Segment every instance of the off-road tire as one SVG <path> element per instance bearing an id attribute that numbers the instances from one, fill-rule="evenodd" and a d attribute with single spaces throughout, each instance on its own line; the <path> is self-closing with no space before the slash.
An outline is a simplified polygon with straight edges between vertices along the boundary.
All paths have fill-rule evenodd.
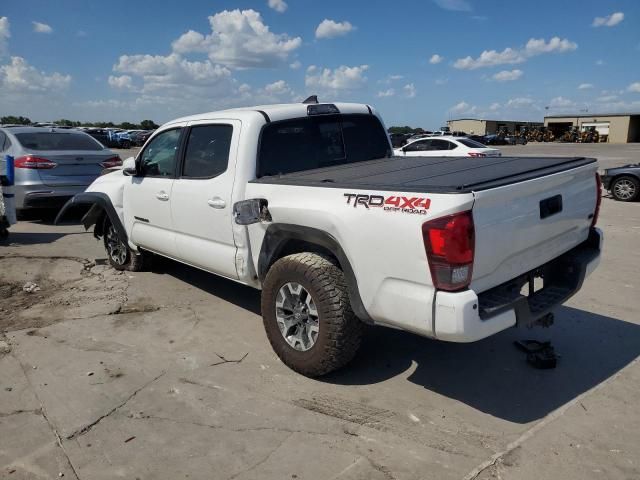
<path id="1" fill-rule="evenodd" d="M 275 262 L 268 272 L 263 284 L 261 306 L 265 330 L 272 347 L 283 363 L 295 371 L 307 377 L 316 377 L 325 375 L 344 366 L 354 358 L 361 344 L 363 325 L 352 310 L 344 274 L 333 259 L 314 253 L 299 253 L 284 257 Z M 290 346 L 281 333 L 276 320 L 276 300 L 280 288 L 288 282 L 295 282 L 299 284 L 311 294 L 317 308 L 319 321 L 319 332 L 315 343 L 308 351 L 299 351 Z"/>
<path id="2" fill-rule="evenodd" d="M 133 252 L 125 243 L 120 240 L 119 241 L 121 245 L 125 250 L 126 254 L 123 261 L 121 262 L 115 260 L 110 253 L 109 245 L 108 244 L 111 239 L 109 237 L 109 233 L 112 228 L 112 224 L 108 216 L 105 215 L 103 227 L 103 243 L 109 264 L 115 269 L 121 271 L 130 271 L 135 272 L 142 271 L 145 265 L 145 258 L 144 254 Z"/>
<path id="3" fill-rule="evenodd" d="M 630 176 L 621 176 L 614 179 L 610 187 L 610 192 L 614 199 L 624 202 L 632 202 L 638 200 L 640 197 L 640 182 L 637 178 Z M 634 188 L 633 193 L 629 196 L 622 196 L 618 193 L 616 187 L 622 182 L 626 182 Z"/>

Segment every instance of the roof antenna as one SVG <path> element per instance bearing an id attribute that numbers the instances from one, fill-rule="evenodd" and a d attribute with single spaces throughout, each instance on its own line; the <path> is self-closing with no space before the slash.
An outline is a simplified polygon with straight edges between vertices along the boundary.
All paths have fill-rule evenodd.
<path id="1" fill-rule="evenodd" d="M 319 104 L 317 95 L 311 95 L 303 101 L 303 104 Z"/>

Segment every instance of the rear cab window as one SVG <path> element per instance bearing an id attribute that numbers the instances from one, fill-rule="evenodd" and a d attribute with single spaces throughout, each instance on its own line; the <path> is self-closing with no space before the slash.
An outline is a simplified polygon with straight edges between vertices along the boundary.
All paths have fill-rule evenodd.
<path id="1" fill-rule="evenodd" d="M 191 127 L 187 141 L 182 174 L 182 178 L 199 178 L 203 179 L 212 178 L 221 174 L 227 170 L 233 130 L 231 125 L 201 125 Z"/>
<path id="2" fill-rule="evenodd" d="M 16 133 L 15 136 L 20 144 L 26 149 L 30 150 L 47 151 L 51 150 L 64 151 L 73 151 L 77 150 L 90 151 L 99 151 L 105 148 L 90 136 L 80 132 L 30 132 L 28 133 Z"/>
<path id="3" fill-rule="evenodd" d="M 391 150 L 387 135 L 381 123 L 375 115 L 361 114 L 338 114 L 306 117 L 270 123 L 264 127 L 261 135 L 258 160 L 257 177 L 278 175 L 332 166 L 390 157 Z"/>

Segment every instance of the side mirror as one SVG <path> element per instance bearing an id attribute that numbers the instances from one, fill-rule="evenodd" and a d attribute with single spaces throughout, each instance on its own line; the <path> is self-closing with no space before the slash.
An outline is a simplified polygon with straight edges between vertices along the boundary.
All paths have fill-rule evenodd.
<path id="1" fill-rule="evenodd" d="M 123 161 L 123 174 L 127 176 L 136 176 L 137 174 L 136 162 L 134 157 L 129 157 Z"/>

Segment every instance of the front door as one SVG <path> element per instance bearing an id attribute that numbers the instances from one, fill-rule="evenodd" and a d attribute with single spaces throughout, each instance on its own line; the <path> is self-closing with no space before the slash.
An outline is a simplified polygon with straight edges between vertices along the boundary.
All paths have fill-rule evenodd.
<path id="1" fill-rule="evenodd" d="M 235 261 L 236 249 L 233 234 L 232 196 L 236 167 L 236 159 L 241 123 L 236 120 L 197 121 L 190 124 L 185 137 L 184 155 L 179 174 L 174 183 L 173 187 L 171 207 L 176 237 L 176 245 L 178 257 L 187 263 L 229 278 L 238 279 Z"/>
<path id="2" fill-rule="evenodd" d="M 139 155 L 137 160 L 138 166 L 138 175 L 131 178 L 131 182 L 125 186 L 124 197 L 124 205 L 125 223 L 133 244 L 155 252 L 174 257 L 176 252 L 171 213 L 171 202 L 183 129 L 179 127 L 169 129 L 157 134 Z"/>

